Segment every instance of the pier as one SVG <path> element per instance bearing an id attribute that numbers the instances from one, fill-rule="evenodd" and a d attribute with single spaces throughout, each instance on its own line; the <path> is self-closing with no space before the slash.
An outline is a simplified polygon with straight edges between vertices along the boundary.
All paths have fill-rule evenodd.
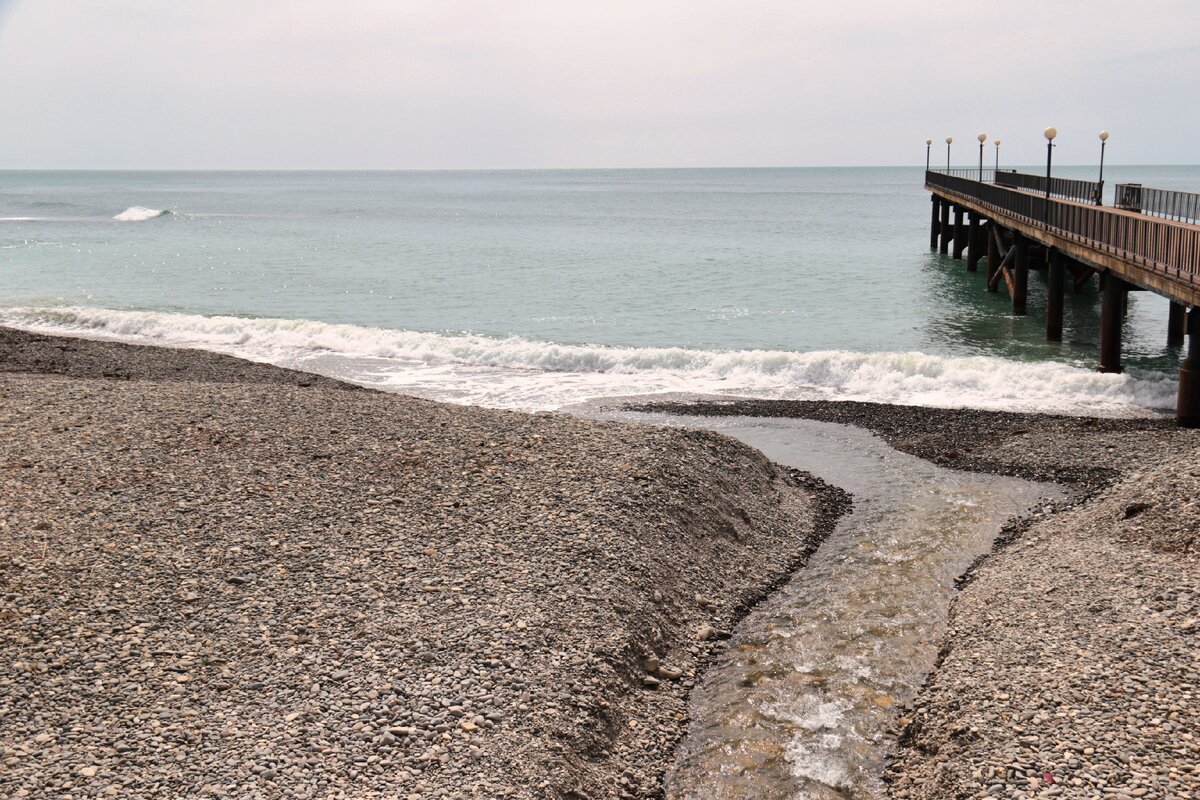
<path id="1" fill-rule="evenodd" d="M 1188 350 L 1180 370 L 1176 419 L 1184 427 L 1200 427 L 1200 194 L 1154 189 L 1135 184 L 1117 184 L 1114 206 L 1103 206 L 1103 183 L 1055 178 L 1001 169 L 926 169 L 925 188 L 931 192 L 931 248 L 965 261 L 968 272 L 985 263 L 986 291 L 998 291 L 1002 283 L 1008 290 L 1014 315 L 1026 315 L 1029 271 L 1045 269 L 1047 285 L 1046 337 L 1050 342 L 1062 340 L 1064 296 L 1068 279 L 1076 289 L 1095 279 L 1102 294 L 1099 371 L 1121 372 L 1122 326 L 1129 291 L 1151 291 L 1171 301 L 1166 343 L 1182 347 L 1186 336 Z"/>

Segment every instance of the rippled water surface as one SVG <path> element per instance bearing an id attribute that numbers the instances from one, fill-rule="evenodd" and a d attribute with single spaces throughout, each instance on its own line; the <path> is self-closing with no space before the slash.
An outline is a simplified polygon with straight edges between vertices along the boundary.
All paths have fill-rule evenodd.
<path id="1" fill-rule="evenodd" d="M 895 450 L 861 428 L 807 421 L 654 417 L 653 421 L 713 428 L 747 442 L 780 463 L 808 470 L 854 494 L 854 507 L 796 577 L 742 621 L 725 655 L 711 668 L 692 697 L 692 729 L 680 747 L 669 779 L 668 799 L 685 800 L 879 798 L 887 729 L 895 720 L 897 707 L 914 697 L 933 664 L 944 631 L 955 578 L 988 548 L 1005 520 L 1059 494 L 1056 488 L 1026 481 L 947 470 Z"/>
<path id="2" fill-rule="evenodd" d="M 1030 280 L 1029 316 L 1014 318 L 1006 292 L 986 293 L 982 275 L 928 249 L 929 201 L 920 168 L 393 172 L 0 172 L 0 324 L 132 341 L 211 349 L 272 363 L 325 370 L 354 381 L 438 399 L 522 409 L 549 409 L 606 395 L 686 392 L 780 398 L 824 398 L 1129 416 L 1173 407 L 1180 352 L 1166 345 L 1167 300 L 1146 292 L 1133 293 L 1124 338 L 1125 374 L 1097 374 L 1099 295 L 1092 286 L 1068 294 L 1063 343 L 1045 342 L 1044 283 L 1037 272 Z M 1200 167 L 1113 167 L 1110 180 L 1200 190 Z M 1091 178 L 1090 168 L 1062 167 L 1061 177 Z"/>

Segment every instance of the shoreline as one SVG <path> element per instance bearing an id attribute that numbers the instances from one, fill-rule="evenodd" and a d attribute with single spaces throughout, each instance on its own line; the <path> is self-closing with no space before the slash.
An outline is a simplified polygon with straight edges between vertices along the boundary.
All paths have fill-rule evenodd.
<path id="1" fill-rule="evenodd" d="M 830 401 L 745 401 L 704 405 L 651 403 L 643 408 L 658 411 L 720 415 L 794 416 L 855 425 L 873 431 L 895 448 L 952 468 L 1052 481 L 1072 487 L 1072 495 L 1049 512 L 1039 511 L 1008 524 L 990 554 L 979 559 L 960 583 L 962 592 L 951 610 L 951 624 L 937 667 L 915 703 L 904 711 L 896 732 L 898 742 L 888 773 L 892 796 L 939 798 L 980 794 L 1026 797 L 1056 788 L 1044 784 L 1031 795 L 1028 778 L 1045 775 L 1030 766 L 1049 766 L 1056 779 L 1057 796 L 1091 796 L 1082 788 L 1074 795 L 1070 759 L 1063 759 L 1061 765 L 1027 762 L 1023 768 L 991 764 L 995 754 L 1023 745 L 993 733 L 1005 718 L 1004 703 L 992 696 L 975 698 L 981 687 L 1004 684 L 1014 666 L 995 654 L 983 674 L 972 671 L 973 654 L 988 652 L 999 632 L 979 633 L 999 607 L 1009 610 L 1015 619 L 1032 597 L 1027 591 L 1006 596 L 1003 587 L 1017 577 L 1064 555 L 1029 545 L 1046 547 L 1069 538 L 1073 530 L 1059 530 L 1064 520 L 1092 536 L 1107 535 L 1118 561 L 1126 550 L 1172 571 L 1161 583 L 1177 582 L 1174 613 L 1181 625 L 1198 614 L 1195 606 L 1200 590 L 1178 590 L 1197 574 L 1196 509 L 1182 508 L 1180 499 L 1190 496 L 1176 485 L 1191 480 L 1190 472 L 1155 465 L 1186 464 L 1197 448 L 1196 433 L 1177 430 L 1169 420 L 1072 417 Z M 757 452 L 721 437 L 695 431 L 645 433 L 653 443 L 641 455 L 660 468 L 658 474 L 629 477 L 629 436 L 610 440 L 612 464 L 621 464 L 626 482 L 605 497 L 630 512 L 625 524 L 650 510 L 659 523 L 673 525 L 677 534 L 669 546 L 677 546 L 685 531 L 704 524 L 693 510 L 698 482 L 703 485 L 735 463 L 743 465 L 737 480 L 714 486 L 719 497 L 734 498 L 735 506 L 721 509 L 722 524 L 708 531 L 744 556 L 755 545 L 754 538 L 765 534 L 770 551 L 753 579 L 735 570 L 722 571 L 705 562 L 714 574 L 696 580 L 717 580 L 725 588 L 719 592 L 693 592 L 695 585 L 676 586 L 670 573 L 661 574 L 653 592 L 646 583 L 634 598 L 627 595 L 629 585 L 637 583 L 635 573 L 616 573 L 611 586 L 627 587 L 620 592 L 608 591 L 605 607 L 577 608 L 576 623 L 599 618 L 603 624 L 587 626 L 594 645 L 597 627 L 621 626 L 620 646 L 592 650 L 578 662 L 548 660 L 533 681 L 525 681 L 520 689 L 527 693 L 549 692 L 547 703 L 559 711 L 538 718 L 535 726 L 545 735 L 506 756 L 504 763 L 516 769 L 523 759 L 543 758 L 562 767 L 555 775 L 505 787 L 490 750 L 473 741 L 515 727 L 512 716 L 494 721 L 487 713 L 472 717 L 465 705 L 449 720 L 463 720 L 477 727 L 462 737 L 463 728 L 452 725 L 439 732 L 436 724 L 415 734 L 412 725 L 365 726 L 374 732 L 368 749 L 372 756 L 416 742 L 430 746 L 412 758 L 427 757 L 422 764 L 450 764 L 476 770 L 480 786 L 456 796 L 570 797 L 660 797 L 662 773 L 686 721 L 688 689 L 720 644 L 709 637 L 729 628 L 770 591 L 793 576 L 845 508 L 846 498 L 830 487 L 798 474 L 789 474 L 755 456 Z M 536 442 L 535 451 L 552 463 L 571 453 L 584 460 L 597 456 L 572 440 L 578 436 L 589 437 L 602 430 L 626 429 L 619 424 L 588 422 L 545 414 L 530 415 L 448 405 L 367 390 L 330 379 L 211 353 L 33 334 L 0 328 L 0 411 L 11 409 L 14 392 L 26 391 L 24 401 L 31 410 L 43 399 L 30 383 L 39 385 L 41 395 L 58 393 L 83 403 L 97 387 L 144 386 L 148 391 L 128 401 L 159 403 L 174 390 L 181 392 L 171 413 L 179 414 L 202 439 L 170 452 L 186 460 L 190 451 L 229 448 L 231 440 L 243 448 L 257 431 L 247 429 L 231 439 L 234 418 L 215 426 L 194 418 L 201 410 L 183 402 L 183 396 L 208 398 L 210 405 L 258 408 L 262 424 L 277 424 L 272 418 L 309 395 L 321 396 L 340 415 L 348 414 L 350 404 L 361 400 L 375 411 L 385 406 L 404 407 L 410 418 L 418 412 L 437 421 L 437 431 L 463 423 L 473 431 L 482 425 L 491 437 L 512 426 L 524 426 L 527 439 L 543 427 L 571 431 L 569 438 Z M 229 776 L 233 786 L 278 793 L 284 788 L 289 769 L 318 769 L 307 760 L 357 765 L 353 758 L 343 758 L 351 748 L 321 747 L 315 757 L 306 752 L 302 759 L 262 758 Z M 683 680 L 659 679 L 655 690 L 639 686 L 644 674 L 638 662 L 646 649 L 653 649 L 668 665 L 685 667 Z M 31 763 L 49 747 L 59 747 L 58 738 L 37 742 L 40 733 L 21 741 L 6 733 L 3 745 L 23 766 Z M 359 779 L 369 771 L 347 765 L 338 778 L 350 796 L 373 796 L 374 788 Z M 95 774 L 77 772 L 88 767 L 75 765 L 69 779 L 102 789 L 101 778 L 115 779 L 104 758 L 92 758 Z M 448 788 L 442 795 L 427 765 L 405 788 L 422 797 L 455 796 Z M 338 669 L 304 683 L 318 686 L 316 697 L 326 704 L 328 687 L 354 684 L 360 677 L 352 673 L 334 680 L 330 676 L 348 670 Z M 673 504 L 654 506 L 645 491 L 637 495 L 641 507 L 628 509 L 629 492 L 645 489 L 647 484 L 673 493 Z M 548 627 L 510 618 L 497 637 L 510 644 L 518 631 L 537 630 L 544 637 Z M 755 491 L 769 486 L 776 496 L 791 496 L 775 508 L 753 508 Z M 557 693 L 570 675 L 594 670 L 604 673 L 603 685 L 573 683 L 565 692 Z M 1055 693 L 1061 682 L 1041 673 L 1023 676 L 1024 683 Z M 433 649 L 399 649 L 421 665 L 450 666 L 435 652 L 433 661 L 423 661 Z M 690 469 L 669 456 L 681 446 L 707 459 Z M 440 530 L 444 531 L 451 518 L 467 517 L 473 504 L 449 503 Z M 1105 510 L 1105 526 L 1138 504 L 1146 505 L 1124 519 L 1115 531 L 1100 530 L 1098 510 Z M 465 742 L 463 751 L 435 752 L 442 735 L 449 733 L 455 745 L 460 737 Z M 1081 559 L 1081 569 L 1097 567 L 1085 558 L 1088 543 L 1073 542 L 1068 555 Z M 197 612 L 185 598 L 198 593 L 190 590 L 171 600 L 194 622 Z M 50 531 L 59 531 L 60 525 L 40 529 L 35 521 L 26 537 L 40 537 L 44 554 Z M 196 690 L 201 679 L 166 665 L 156 675 L 190 675 L 183 687 Z M 782 532 L 785 520 L 802 520 L 805 529 L 800 537 Z M 328 440 L 310 454 L 318 464 L 331 462 Z M 461 467 L 461 456 L 483 445 L 465 439 L 453 459 Z M 313 633 L 293 633 L 295 649 L 313 644 Z M 348 498 L 372 483 L 364 473 L 362 485 L 342 487 Z M 238 796 L 238 791 L 211 784 L 212 796 Z M 544 469 L 535 467 L 526 475 L 545 487 Z M 378 596 L 374 602 L 386 601 L 377 581 L 362 581 Z M 240 584 L 225 583 L 225 594 L 245 586 L 260 587 L 255 580 Z M 0 686 L 10 691 L 19 677 L 3 676 Z M 628 724 L 643 717 L 654 720 L 639 731 Z M 490 465 L 475 462 L 472 475 L 486 475 Z M 618 470 L 592 477 L 593 481 L 614 481 Z M 1043 629 L 1041 634 L 1069 640 L 1062 630 Z M 161 515 L 195 515 L 195 507 L 181 513 L 167 507 Z M 365 508 L 355 521 L 369 520 L 377 506 Z M 317 718 L 301 710 L 300 721 L 311 727 Z M 349 728 L 361 734 L 366 719 L 355 719 Z M 586 557 L 604 556 L 604 549 L 587 547 Z M 12 523 L 0 528 L 0 538 L 14 534 Z M 1195 702 L 1174 714 L 1197 714 Z M 656 562 L 652 555 L 641 552 L 647 570 Z M 108 759 L 125 755 L 110 743 Z M 1155 481 L 1174 487 L 1174 493 L 1156 489 Z M 550 483 L 559 494 L 553 500 L 562 504 L 561 483 Z M 1103 786 L 1116 787 L 1129 783 L 1104 779 Z M 379 700 L 367 691 L 362 700 L 369 705 Z M 402 508 L 412 511 L 420 498 L 414 497 Z M 1022 696 L 1012 688 L 1002 693 L 1014 698 Z M 400 701 L 411 695 L 396 691 L 392 696 Z M 499 665 L 488 669 L 513 670 L 501 660 Z M 353 458 L 353 450 L 343 446 L 339 452 Z M 308 543 L 319 548 L 321 539 L 309 537 Z M 131 796 L 140 796 L 133 787 L 122 787 Z M 754 525 L 745 523 L 746 510 L 750 510 Z M 427 445 L 438 437 L 413 439 Z M 55 753 L 56 770 L 65 756 Z M 438 677 L 453 681 L 453 670 Z M 369 440 L 359 438 L 358 445 L 369 448 Z M 1176 772 L 1200 780 L 1196 772 Z M 64 439 L 44 445 L 67 446 Z M 225 392 L 234 392 L 239 400 L 232 402 Z M 309 796 L 323 796 L 319 785 Z M 1200 496 L 1199 487 L 1191 487 L 1191 496 Z M 553 504 L 543 507 L 545 515 L 554 510 Z M 431 596 L 442 596 L 435 583 Z M 249 543 L 240 539 L 235 547 L 247 547 Z M 1026 713 L 1011 708 L 1008 716 Z M 1088 590 L 1093 596 L 1099 590 L 1090 584 Z M 121 430 L 127 436 L 134 432 L 127 426 Z M 1183 526 L 1162 522 L 1173 518 Z M 558 564 L 571 563 L 560 554 Z M 595 527 L 578 533 L 595 534 Z M 179 684 L 168 685 L 177 694 Z M 283 394 L 289 402 L 279 406 Z M 394 741 L 380 744 L 389 735 Z"/>

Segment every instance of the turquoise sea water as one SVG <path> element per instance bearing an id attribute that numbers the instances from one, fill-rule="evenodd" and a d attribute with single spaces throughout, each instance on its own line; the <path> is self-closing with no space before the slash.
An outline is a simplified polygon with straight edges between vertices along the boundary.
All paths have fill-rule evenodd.
<path id="1" fill-rule="evenodd" d="M 1179 354 L 1165 347 L 1167 301 L 1151 294 L 1134 293 L 1126 330 L 1127 376 L 1096 376 L 1099 302 L 1092 289 L 1069 296 L 1064 344 L 1044 343 L 1041 279 L 1032 278 L 1029 317 L 1011 317 L 1007 295 L 985 293 L 982 275 L 927 250 L 929 204 L 919 168 L 630 170 L 458 172 L 0 172 L 0 323 L 220 350 L 435 397 L 523 408 L 546 408 L 606 394 L 681 391 L 789 397 L 846 397 L 925 403 L 1115 413 L 1170 406 Z M 1107 168 L 1106 180 L 1200 191 L 1198 167 Z M 1056 175 L 1092 178 L 1092 168 L 1062 168 Z"/>

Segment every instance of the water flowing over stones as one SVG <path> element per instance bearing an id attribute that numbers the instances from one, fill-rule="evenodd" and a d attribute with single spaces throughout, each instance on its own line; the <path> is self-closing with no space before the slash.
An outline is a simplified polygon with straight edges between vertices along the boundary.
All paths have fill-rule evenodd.
<path id="1" fill-rule="evenodd" d="M 737 798 L 866 798 L 880 796 L 883 756 L 898 707 L 913 698 L 936 658 L 956 577 L 987 549 L 1005 521 L 1059 490 L 1027 481 L 951 471 L 894 450 L 865 431 L 826 423 L 735 418 L 730 420 L 688 419 L 683 424 L 710 426 L 750 443 L 778 462 L 808 470 L 854 493 L 854 508 L 793 580 L 743 620 L 729 649 L 697 689 L 691 704 L 692 725 L 668 780 L 669 799 L 722 800 Z"/>

